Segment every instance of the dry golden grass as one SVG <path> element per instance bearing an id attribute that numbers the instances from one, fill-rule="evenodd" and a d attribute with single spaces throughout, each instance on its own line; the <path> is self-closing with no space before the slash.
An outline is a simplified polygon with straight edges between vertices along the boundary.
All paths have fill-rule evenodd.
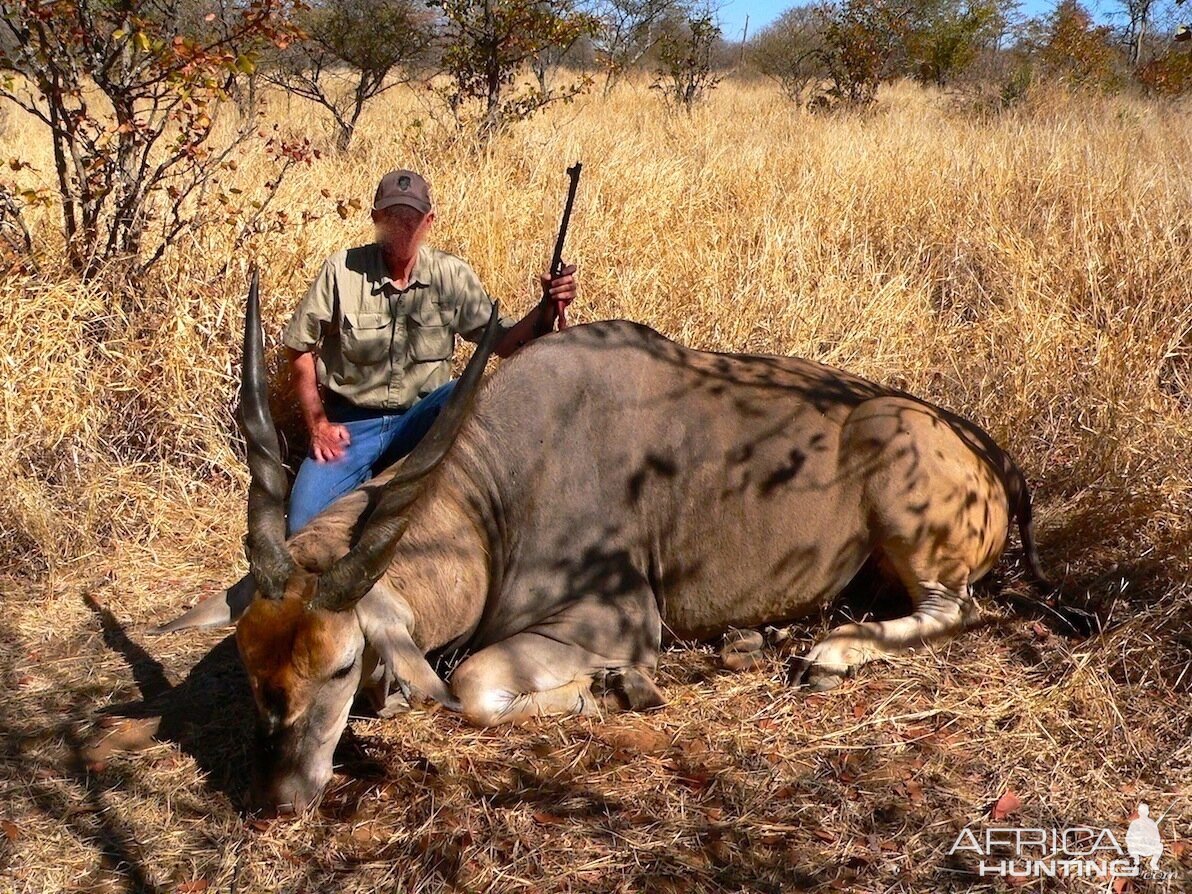
<path id="1" fill-rule="evenodd" d="M 1044 96 L 1003 117 L 976 116 L 917 88 L 895 87 L 868 116 L 809 117 L 785 106 L 770 87 L 727 83 L 690 118 L 666 114 L 640 85 L 552 110 L 479 151 L 436 130 L 415 97 L 394 93 L 371 112 L 349 154 L 326 157 L 286 180 L 276 204 L 289 221 L 231 256 L 232 228 L 212 226 L 166 259 L 148 282 L 83 286 L 57 270 L 50 251 L 43 276 L 0 282 L 4 417 L 0 493 L 4 611 L 0 626 L 0 891 L 647 890 L 998 890 L 945 855 L 959 828 L 988 819 L 989 805 L 1008 788 L 1022 796 L 1021 823 L 1122 827 L 1138 800 L 1151 802 L 1167 841 L 1192 838 L 1192 417 L 1192 189 L 1192 139 L 1183 114 L 1138 100 Z M 302 823 L 253 824 L 240 813 L 251 713 L 232 648 L 220 632 L 158 640 L 140 631 L 240 575 L 244 480 L 231 418 L 246 267 L 262 262 L 270 334 L 275 335 L 325 255 L 370 235 L 365 213 L 341 221 L 334 200 L 369 197 L 379 173 L 400 163 L 426 172 L 440 207 L 434 242 L 467 258 L 506 306 L 528 308 L 537 272 L 545 266 L 564 189 L 563 167 L 579 158 L 586 164 L 568 249 L 582 276 L 575 322 L 627 316 L 700 348 L 807 355 L 903 387 L 974 418 L 1015 454 L 1036 486 L 1040 549 L 1068 604 L 1092 613 L 1103 631 L 1076 638 L 1046 609 L 1024 602 L 1012 558 L 982 597 L 990 621 L 946 647 L 872 667 L 832 694 L 808 697 L 784 687 L 781 660 L 736 676 L 718 673 L 707 649 L 668 652 L 660 676 L 671 705 L 657 714 L 546 722 L 532 729 L 477 732 L 440 713 L 356 722 L 321 814 Z M 146 696 L 167 708 L 167 740 L 90 772 L 75 759 L 97 710 Z M 0 133 L 0 157 L 30 160 L 48 184 L 49 143 L 28 121 L 9 114 Z M 316 112 L 273 96 L 268 115 L 285 130 L 331 143 Z M 273 170 L 263 153 L 244 160 L 226 185 L 255 189 Z M 803 649 L 830 623 L 826 616 L 794 627 L 793 648 Z M 1074 879 L 1036 890 L 1104 890 Z"/>

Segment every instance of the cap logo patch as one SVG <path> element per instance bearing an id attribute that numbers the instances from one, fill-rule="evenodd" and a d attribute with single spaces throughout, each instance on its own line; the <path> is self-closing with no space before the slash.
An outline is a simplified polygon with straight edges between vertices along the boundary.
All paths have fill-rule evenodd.
<path id="1" fill-rule="evenodd" d="M 404 190 L 409 188 L 411 181 L 410 177 L 407 175 L 401 175 L 398 179 L 397 184 L 399 189 Z"/>

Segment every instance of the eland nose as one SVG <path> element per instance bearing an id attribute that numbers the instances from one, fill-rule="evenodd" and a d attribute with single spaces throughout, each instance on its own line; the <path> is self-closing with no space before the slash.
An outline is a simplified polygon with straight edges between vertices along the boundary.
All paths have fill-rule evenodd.
<path id="1" fill-rule="evenodd" d="M 314 785 L 302 777 L 286 777 L 279 780 L 255 781 L 253 787 L 250 800 L 256 813 L 265 818 L 279 818 L 297 815 L 303 812 L 315 802 L 321 790 L 320 786 Z"/>

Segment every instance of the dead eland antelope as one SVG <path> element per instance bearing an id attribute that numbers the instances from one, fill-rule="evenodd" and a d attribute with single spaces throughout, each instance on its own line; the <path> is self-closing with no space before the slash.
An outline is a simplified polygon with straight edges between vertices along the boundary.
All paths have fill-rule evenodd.
<path id="1" fill-rule="evenodd" d="M 686 640 L 790 619 L 818 610 L 876 553 L 895 569 L 913 598 L 913 614 L 892 620 L 847 624 L 833 629 L 803 658 L 801 683 L 822 690 L 867 661 L 958 632 L 976 613 L 969 585 L 988 571 L 1006 546 L 1011 516 L 1017 520 L 1030 568 L 1039 579 L 1028 489 L 1020 470 L 987 434 L 963 418 L 896 391 L 802 358 L 705 353 L 678 345 L 644 325 L 615 320 L 578 326 L 531 344 L 480 384 L 496 331 L 493 321 L 431 432 L 404 461 L 337 502 L 288 542 L 284 538 L 286 480 L 267 400 L 256 278 L 248 298 L 240 413 L 251 473 L 246 544 L 251 573 L 224 595 L 203 602 L 157 632 L 232 624 L 257 705 L 265 771 L 261 799 L 275 807 L 300 809 L 315 799 L 331 775 L 332 757 L 357 692 L 368 692 L 386 717 L 417 700 L 434 700 L 481 726 L 592 710 L 600 694 L 634 710 L 660 705 L 663 700 L 651 679 L 664 634 Z M 448 650 L 469 652 L 445 685 L 425 657 Z"/>

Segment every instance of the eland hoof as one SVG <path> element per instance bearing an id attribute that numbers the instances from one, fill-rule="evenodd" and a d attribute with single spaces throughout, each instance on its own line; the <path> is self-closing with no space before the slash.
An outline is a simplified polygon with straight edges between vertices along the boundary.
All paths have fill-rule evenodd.
<path id="1" fill-rule="evenodd" d="M 720 662 L 725 669 L 732 671 L 739 671 L 754 668 L 762 663 L 762 650 L 765 644 L 763 635 L 758 630 L 730 628 L 724 635 L 723 643 L 719 653 Z"/>
<path id="2" fill-rule="evenodd" d="M 788 675 L 790 683 L 808 692 L 823 692 L 836 688 L 846 679 L 853 676 L 852 668 L 846 665 L 821 664 L 802 656 L 791 658 Z"/>
<path id="3" fill-rule="evenodd" d="M 648 674 L 635 667 L 626 667 L 602 671 L 593 675 L 592 692 L 607 708 L 618 708 L 633 711 L 645 711 L 666 706 L 666 699 Z"/>

